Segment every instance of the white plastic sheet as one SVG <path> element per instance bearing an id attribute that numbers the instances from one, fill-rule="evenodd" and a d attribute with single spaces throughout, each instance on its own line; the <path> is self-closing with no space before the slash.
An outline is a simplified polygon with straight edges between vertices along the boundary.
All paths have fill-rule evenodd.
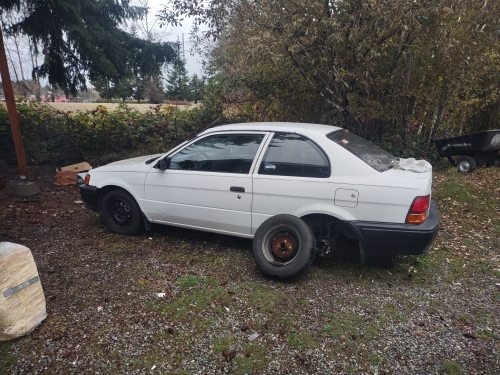
<path id="1" fill-rule="evenodd" d="M 0 341 L 8 340 L 28 334 L 46 318 L 46 303 L 45 298 L 38 274 L 37 268 L 30 250 L 24 246 L 8 242 L 0 242 Z"/>

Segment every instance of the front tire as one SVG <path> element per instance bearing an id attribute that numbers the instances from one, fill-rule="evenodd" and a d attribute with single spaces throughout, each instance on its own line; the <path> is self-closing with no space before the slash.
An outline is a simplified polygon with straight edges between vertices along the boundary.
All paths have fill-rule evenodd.
<path id="1" fill-rule="evenodd" d="M 458 171 L 462 173 L 472 173 L 476 168 L 476 163 L 474 159 L 470 156 L 466 155 L 460 157 L 457 164 Z"/>
<path id="2" fill-rule="evenodd" d="M 316 253 L 316 246 L 314 234 L 309 226 L 302 220 L 296 216 L 282 214 L 270 218 L 263 223 L 256 232 L 253 242 L 253 252 L 254 258 L 261 271 L 265 274 L 274 278 L 281 279 L 296 277 L 306 272 L 311 266 L 314 260 Z"/>
<path id="3" fill-rule="evenodd" d="M 135 199 L 128 193 L 122 190 L 112 190 L 104 196 L 102 203 L 102 212 L 103 220 L 107 227 L 113 232 L 122 235 L 133 235 L 143 228 L 143 224 L 142 213 Z"/>

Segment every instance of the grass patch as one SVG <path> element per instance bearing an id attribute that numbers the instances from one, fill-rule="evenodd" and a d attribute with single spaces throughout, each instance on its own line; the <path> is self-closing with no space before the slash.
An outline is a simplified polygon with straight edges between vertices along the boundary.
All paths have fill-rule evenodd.
<path id="1" fill-rule="evenodd" d="M 304 300 L 300 300 L 300 304 L 305 307 L 309 307 L 310 303 L 308 300 L 302 299 Z"/>
<path id="2" fill-rule="evenodd" d="M 243 355 L 238 355 L 235 360 L 238 367 L 237 370 L 237 374 L 246 374 L 261 373 L 267 366 L 270 360 L 266 356 L 267 349 L 260 345 L 253 343 L 245 345 L 242 348 Z"/>
<path id="3" fill-rule="evenodd" d="M 297 349 L 301 350 L 308 349 L 312 349 L 318 347 L 318 343 L 316 339 L 314 334 L 308 331 L 303 332 L 293 332 L 288 335 L 287 340 L 288 345 Z"/>
<path id="4" fill-rule="evenodd" d="M 224 311 L 223 307 L 219 306 L 216 306 L 213 311 L 214 311 L 214 313 L 218 314 L 222 314 Z"/>
<path id="5" fill-rule="evenodd" d="M 438 309 L 442 307 L 443 307 L 443 302 L 441 300 L 437 299 L 430 299 L 429 304 L 430 307 Z"/>
<path id="6" fill-rule="evenodd" d="M 461 365 L 455 362 L 451 361 L 445 361 L 441 367 L 441 371 L 446 375 L 460 375 L 464 374 L 463 367 L 462 369 Z"/>
<path id="7" fill-rule="evenodd" d="M 186 317 L 189 312 L 199 312 L 209 308 L 211 304 L 228 304 L 231 300 L 231 296 L 222 288 L 218 287 L 214 289 L 207 288 L 199 289 L 189 289 L 182 293 L 182 295 L 176 300 L 161 308 L 164 313 L 169 315 L 174 319 L 182 319 Z M 219 306 L 215 306 L 214 311 L 219 307 L 218 311 L 223 313 L 223 309 Z"/>
<path id="8" fill-rule="evenodd" d="M 374 354 L 370 354 L 368 360 L 371 364 L 375 366 L 380 364 L 381 360 L 382 361 L 381 357 L 378 356 Z"/>
<path id="9" fill-rule="evenodd" d="M 395 305 L 387 305 L 382 308 L 384 317 L 386 318 L 390 318 L 394 321 L 397 322 L 406 322 L 407 320 L 407 315 L 398 311 Z M 404 304 L 404 301 L 401 301 L 400 304 Z"/>
<path id="10" fill-rule="evenodd" d="M 472 321 L 468 316 L 462 314 L 457 317 L 457 320 L 464 324 L 469 325 L 470 325 Z"/>
<path id="11" fill-rule="evenodd" d="M 486 313 L 482 313 L 475 316 L 475 321 L 478 323 L 485 325 L 490 325 L 495 324 L 496 318 L 493 314 L 488 313 L 484 312 Z"/>
<path id="12" fill-rule="evenodd" d="M 227 336 L 226 336 L 219 338 L 215 341 L 214 346 L 214 351 L 217 353 L 221 353 L 224 351 L 229 352 L 230 349 L 233 343 L 232 338 Z"/>
<path id="13" fill-rule="evenodd" d="M 453 281 L 460 278 L 475 277 L 479 274 L 496 276 L 492 275 L 495 265 L 487 259 L 491 258 L 492 250 L 499 247 L 496 239 L 500 234 L 500 217 L 497 210 L 500 203 L 498 192 L 498 185 L 490 183 L 498 180 L 498 169 L 492 168 L 480 168 L 472 174 L 461 174 L 453 170 L 436 174 L 437 185 L 433 188 L 433 198 L 437 200 L 440 214 L 440 224 L 441 230 L 435 243 L 431 246 L 430 253 L 422 257 L 424 272 L 429 280 L 433 280 L 432 274 L 439 275 L 438 280 Z"/>
<path id="14" fill-rule="evenodd" d="M 259 286 L 257 286 L 253 283 L 248 286 L 244 287 L 244 289 L 248 290 L 247 295 L 249 305 L 256 307 L 260 311 L 266 313 L 271 313 L 276 308 L 276 304 L 281 301 L 284 297 L 282 293 L 273 289 L 268 291 Z"/>
<path id="15" fill-rule="evenodd" d="M 467 227 L 480 229 L 484 228 L 484 221 L 488 221 L 493 229 L 498 233 L 500 229 L 500 221 L 495 213 L 495 209 L 498 205 L 498 200 L 495 195 L 483 184 L 472 181 L 468 181 L 464 179 L 463 175 L 456 173 L 447 176 L 449 180 L 440 183 L 434 190 L 434 196 L 439 202 L 441 212 L 446 212 L 446 214 L 455 220 L 461 220 L 457 224 L 461 225 L 466 222 Z M 473 215 L 473 220 L 469 220 L 468 214 Z M 479 178 L 479 176 L 473 176 Z"/>
<path id="16" fill-rule="evenodd" d="M 181 288 L 188 288 L 193 287 L 197 285 L 201 282 L 201 278 L 199 276 L 193 275 L 184 275 L 180 277 L 179 277 L 176 282 L 178 283 Z"/>
<path id="17" fill-rule="evenodd" d="M 161 308 L 160 304 L 155 301 L 151 301 L 151 300 L 146 302 L 146 308 L 152 311 L 157 311 Z"/>
<path id="18" fill-rule="evenodd" d="M 132 247 L 131 243 L 121 242 L 120 236 L 111 236 L 105 238 L 100 241 L 99 246 L 100 249 L 113 253 L 120 253 L 126 250 L 130 250 Z"/>
<path id="19" fill-rule="evenodd" d="M 477 331 L 476 332 L 477 336 L 484 339 L 491 339 L 495 337 L 495 336 L 493 332 L 488 330 L 479 330 Z"/>
<path id="20" fill-rule="evenodd" d="M 0 342 L 0 375 L 6 375 L 10 372 L 8 371 L 11 366 L 16 363 L 17 359 L 12 355 L 9 353 L 12 343 L 13 342 L 8 341 L 6 342 Z"/>
<path id="21" fill-rule="evenodd" d="M 292 327 L 296 326 L 296 319 L 288 317 L 283 317 L 281 320 L 281 324 L 286 327 Z M 288 314 L 290 314 L 289 311 Z"/>
<path id="22" fill-rule="evenodd" d="M 328 318 L 329 322 L 322 327 L 322 331 L 329 336 L 346 340 L 357 340 L 363 342 L 369 341 L 376 337 L 379 333 L 380 327 L 384 325 L 379 322 L 374 322 L 370 324 L 366 324 L 365 320 L 361 316 L 354 314 L 338 314 L 328 313 L 324 315 Z"/>

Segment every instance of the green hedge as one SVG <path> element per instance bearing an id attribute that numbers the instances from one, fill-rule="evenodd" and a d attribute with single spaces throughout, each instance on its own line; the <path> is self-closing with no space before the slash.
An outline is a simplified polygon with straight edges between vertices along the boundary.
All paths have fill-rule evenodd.
<path id="1" fill-rule="evenodd" d="M 216 119 L 218 114 L 201 107 L 176 112 L 175 107 L 166 105 L 153 107 L 145 113 L 121 104 L 117 109 L 110 111 L 103 105 L 96 106 L 95 110 L 75 113 L 55 111 L 44 103 L 19 101 L 17 105 L 27 158 L 30 164 L 55 163 L 77 161 L 101 162 L 132 155 L 164 152 L 179 143 L 193 136 Z M 0 106 L 0 127 L 8 126 L 7 109 Z M 232 121 L 229 119 L 222 119 L 219 123 Z"/>
<path id="2" fill-rule="evenodd" d="M 158 105 L 145 112 L 123 105 L 114 110 L 108 111 L 104 105 L 97 105 L 95 110 L 75 113 L 56 111 L 47 104 L 20 100 L 17 105 L 27 158 L 30 164 L 54 163 L 59 164 L 87 161 L 94 165 L 134 156 L 165 152 L 179 143 L 192 137 L 217 119 L 217 125 L 248 121 L 264 121 L 269 119 L 259 118 L 257 110 L 243 111 L 233 111 L 236 115 L 222 110 L 223 107 L 216 94 L 210 96 L 205 105 L 178 112 L 175 107 L 170 105 Z M 446 161 L 439 157 L 434 147 L 424 144 L 410 135 L 407 141 L 408 147 L 404 155 L 401 151 L 402 139 L 388 127 L 379 145 L 397 156 L 412 156 L 429 160 L 434 164 L 446 165 Z M 0 105 L 0 137 L 8 138 L 8 120 L 6 108 Z M 0 151 L 0 159 L 4 157 Z"/>

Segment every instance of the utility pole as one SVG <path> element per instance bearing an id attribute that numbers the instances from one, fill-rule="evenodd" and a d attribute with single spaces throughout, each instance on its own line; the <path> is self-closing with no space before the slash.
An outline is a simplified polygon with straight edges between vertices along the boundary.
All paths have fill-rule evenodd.
<path id="1" fill-rule="evenodd" d="M 28 171 L 26 157 L 21 133 L 12 84 L 10 77 L 3 38 L 2 31 L 0 25 L 0 71 L 5 98 L 7 106 L 9 120 L 11 127 L 11 131 L 14 143 L 16 155 L 18 163 L 19 173 L 22 176 L 28 176 Z"/>
<path id="2" fill-rule="evenodd" d="M 184 41 L 184 33 L 182 33 L 182 38 L 183 54 L 183 59 L 185 63 L 185 56 Z"/>

